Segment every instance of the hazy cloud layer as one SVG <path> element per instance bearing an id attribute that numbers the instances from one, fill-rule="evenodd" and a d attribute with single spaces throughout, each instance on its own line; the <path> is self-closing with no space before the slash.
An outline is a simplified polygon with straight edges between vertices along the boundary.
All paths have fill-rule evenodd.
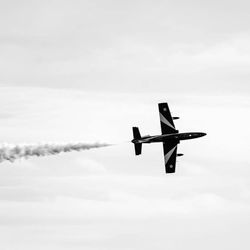
<path id="1" fill-rule="evenodd" d="M 11 0 L 0 3 L 0 122 L 0 133 L 1 143 L 24 144 L 82 141 L 89 143 L 103 141 L 118 145 L 90 151 L 74 152 L 47 157 L 18 160 L 13 163 L 1 162 L 0 168 L 0 248 L 5 250 L 45 250 L 79 249 L 96 250 L 118 249 L 125 250 L 155 249 L 160 250 L 204 249 L 249 250 L 250 205 L 249 116 L 250 102 L 249 71 L 250 63 L 249 2 L 245 1 L 164 1 L 89 1 L 67 0 L 23 1 Z M 169 102 L 172 114 L 182 118 L 176 122 L 176 127 L 182 132 L 191 131 L 206 132 L 208 136 L 178 145 L 178 152 L 185 154 L 177 163 L 176 175 L 164 175 L 162 144 L 144 145 L 142 155 L 135 158 L 131 137 L 131 126 L 139 126 L 142 134 L 160 134 L 160 126 L 157 102 Z"/>
<path id="2" fill-rule="evenodd" d="M 27 249 L 39 248 L 56 249 L 140 249 L 163 249 L 167 247 L 177 250 L 185 248 L 202 249 L 220 248 L 233 250 L 240 240 L 243 249 L 248 249 L 248 243 L 250 199 L 248 145 L 250 135 L 248 130 L 249 124 L 247 116 L 250 107 L 249 98 L 241 96 L 189 96 L 158 94 L 139 95 L 135 94 L 99 94 L 87 92 L 30 88 L 10 88 L 0 88 L 0 104 L 6 114 L 10 114 L 11 118 L 2 120 L 0 135 L 3 141 L 13 143 L 47 141 L 65 141 L 85 138 L 88 142 L 94 141 L 98 138 L 102 141 L 122 142 L 115 146 L 103 148 L 95 151 L 87 151 L 58 155 L 53 157 L 33 158 L 26 161 L 4 162 L 0 165 L 0 197 L 1 209 L 0 216 L 2 240 L 0 244 L 2 248 L 19 249 L 21 245 Z M 124 143 L 132 138 L 131 126 L 138 125 L 141 129 L 142 134 L 160 134 L 159 116 L 156 103 L 164 100 L 169 102 L 173 114 L 182 117 L 175 123 L 180 131 L 203 131 L 209 133 L 206 137 L 181 144 L 178 151 L 185 154 L 177 163 L 177 173 L 173 175 L 164 175 L 163 153 L 161 145 L 144 145 L 142 157 L 135 157 L 132 144 Z"/>
<path id="3" fill-rule="evenodd" d="M 97 1 L 27 1 L 21 4 L 15 0 L 0 4 L 1 23 L 0 50 L 1 55 L 0 64 L 1 69 L 0 84 L 5 84 L 37 86 L 45 86 L 55 88 L 73 88 L 97 91 L 101 90 L 118 91 L 159 92 L 163 91 L 211 93 L 249 93 L 249 53 L 250 35 L 248 25 L 250 21 L 248 13 L 249 3 L 245 1 L 238 1 L 236 5 L 234 1 L 209 1 L 209 3 L 174 1 L 157 2 L 153 1 L 135 1 L 131 2 Z"/>

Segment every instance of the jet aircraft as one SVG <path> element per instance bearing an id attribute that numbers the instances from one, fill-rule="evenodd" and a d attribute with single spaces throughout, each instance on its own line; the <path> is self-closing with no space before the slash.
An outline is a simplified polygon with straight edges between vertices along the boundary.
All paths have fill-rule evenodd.
<path id="1" fill-rule="evenodd" d="M 187 140 L 196 138 L 201 137 L 206 135 L 206 133 L 198 132 L 179 133 L 179 132 L 175 127 L 173 120 L 180 118 L 178 117 L 172 117 L 167 103 L 158 103 L 160 119 L 161 126 L 161 130 L 162 134 L 160 135 L 150 136 L 150 135 L 141 137 L 139 127 L 133 127 L 133 140 L 130 142 L 134 143 L 135 153 L 136 155 L 140 155 L 142 150 L 142 143 L 150 143 L 163 142 L 163 148 L 165 165 L 165 169 L 166 173 L 174 173 L 176 164 L 176 157 L 184 155 L 177 152 L 177 146 L 181 140 Z"/>

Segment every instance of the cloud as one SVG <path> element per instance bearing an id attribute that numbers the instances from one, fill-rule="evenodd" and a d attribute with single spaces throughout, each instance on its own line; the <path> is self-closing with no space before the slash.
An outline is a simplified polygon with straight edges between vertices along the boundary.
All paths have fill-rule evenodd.
<path id="1" fill-rule="evenodd" d="M 178 250 L 186 246 L 192 246 L 196 241 L 198 250 L 205 240 L 204 236 L 210 234 L 212 239 L 218 234 L 222 238 L 212 241 L 210 248 L 216 243 L 223 245 L 229 235 L 235 235 L 229 243 L 233 244 L 239 236 L 249 231 L 248 226 L 244 226 L 249 220 L 250 191 L 248 182 L 249 176 L 247 142 L 249 137 L 247 115 L 249 108 L 249 98 L 242 96 L 188 96 L 167 94 L 172 113 L 181 117 L 175 124 L 181 132 L 201 130 L 208 133 L 207 137 L 180 144 L 177 149 L 185 155 L 179 159 L 175 175 L 165 175 L 161 145 L 145 145 L 142 157 L 135 157 L 132 143 L 122 143 L 115 146 L 96 150 L 57 155 L 53 157 L 32 158 L 27 161 L 17 161 L 12 164 L 4 161 L 0 167 L 0 175 L 1 233 L 4 239 L 0 244 L 2 248 L 18 249 L 20 245 L 32 250 L 35 246 L 57 249 L 65 247 L 94 249 L 111 248 L 117 249 L 124 242 L 124 248 L 132 249 L 136 238 L 138 248 L 148 249 L 156 247 L 153 242 L 159 242 L 160 247 L 169 244 L 173 249 Z M 49 89 L 4 87 L 0 93 L 0 104 L 6 112 L 13 114 L 12 118 L 2 120 L 0 133 L 3 141 L 10 143 L 49 141 L 71 141 L 83 139 L 88 142 L 95 141 L 98 137 L 104 141 L 128 141 L 132 137 L 131 126 L 138 125 L 143 133 L 157 134 L 161 131 L 156 103 L 160 101 L 166 101 L 166 94 L 113 94 Z M 236 232 L 222 233 L 226 228 L 242 228 Z M 184 240 L 179 246 L 175 244 L 180 237 Z M 234 143 L 228 143 L 229 134 Z M 198 237 L 194 240 L 189 238 L 194 234 Z M 231 132 L 240 126 L 236 134 Z"/>
<path id="2" fill-rule="evenodd" d="M 228 93 L 236 91 L 242 93 L 249 92 L 248 84 L 249 80 L 249 31 L 242 23 L 232 22 L 231 16 L 238 15 L 240 20 L 244 15 L 237 9 L 224 11 L 223 17 L 227 19 L 227 23 L 221 21 L 219 7 L 213 8 L 201 6 L 195 3 L 196 8 L 192 8 L 183 1 L 181 7 L 175 3 L 141 4 L 140 1 L 133 4 L 129 3 L 122 6 L 109 2 L 104 5 L 100 2 L 95 4 L 88 2 L 76 2 L 72 5 L 65 1 L 59 4 L 55 0 L 51 3 L 44 2 L 34 6 L 30 1 L 21 6 L 15 2 L 15 8 L 8 6 L 1 7 L 2 29 L 2 35 L 0 39 L 0 50 L 1 54 L 0 65 L 2 69 L 0 80 L 2 84 L 58 88 L 71 88 L 97 91 L 101 90 L 139 92 L 193 92 Z M 210 22 L 208 18 L 204 18 L 208 12 L 215 18 L 214 22 Z M 191 14 L 187 17 L 186 13 L 187 8 Z M 197 14 L 196 9 L 202 12 Z M 119 21 L 116 20 L 119 12 Z M 245 19 L 250 19 L 246 14 Z M 227 27 L 226 32 L 223 27 Z"/>
<path id="3" fill-rule="evenodd" d="M 248 26 L 249 22 L 248 3 L 241 1 L 236 3 L 211 1 L 202 4 L 195 1 L 162 2 L 122 1 L 46 1 L 21 3 L 13 0 L 0 3 L 0 52 L 1 82 L 0 103 L 2 117 L 0 133 L 1 142 L 16 144 L 24 143 L 29 144 L 51 141 L 83 141 L 89 143 L 94 141 L 121 142 L 131 140 L 131 126 L 140 126 L 142 133 L 156 134 L 161 132 L 156 102 L 169 101 L 172 113 L 182 118 L 175 123 L 181 132 L 202 130 L 207 133 L 206 137 L 179 145 L 177 149 L 185 155 L 178 162 L 176 175 L 165 175 L 161 145 L 145 145 L 142 156 L 135 158 L 132 145 L 125 143 L 103 149 L 57 155 L 53 157 L 33 158 L 28 161 L 4 162 L 0 164 L 0 249 L 86 249 L 91 250 L 126 249 L 174 249 L 238 249 L 249 250 L 249 209 L 250 201 L 248 143 L 250 139 L 249 128 L 249 35 Z"/>

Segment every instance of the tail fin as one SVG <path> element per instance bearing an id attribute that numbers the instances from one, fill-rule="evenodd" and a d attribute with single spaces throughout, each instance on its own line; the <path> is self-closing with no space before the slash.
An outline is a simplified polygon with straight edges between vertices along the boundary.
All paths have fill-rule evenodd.
<path id="1" fill-rule="evenodd" d="M 141 139 L 141 137 L 140 132 L 138 127 L 133 127 L 133 136 L 134 140 Z M 142 143 L 138 143 L 134 142 L 135 153 L 136 155 L 140 155 L 142 150 Z"/>
<path id="2" fill-rule="evenodd" d="M 135 143 L 134 146 L 135 150 L 135 154 L 138 155 L 140 155 L 142 150 L 142 144 L 140 143 Z"/>
<path id="3" fill-rule="evenodd" d="M 138 127 L 133 127 L 133 135 L 134 139 L 140 139 L 141 137 L 140 132 Z"/>

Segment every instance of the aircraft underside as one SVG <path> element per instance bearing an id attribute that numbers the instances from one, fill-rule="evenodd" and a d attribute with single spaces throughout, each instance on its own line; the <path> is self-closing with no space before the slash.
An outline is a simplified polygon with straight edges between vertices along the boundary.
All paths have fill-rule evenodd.
<path id="1" fill-rule="evenodd" d="M 186 140 L 198 138 L 206 135 L 205 133 L 199 132 L 179 133 L 179 131 L 175 129 L 175 126 L 173 122 L 174 119 L 178 119 L 178 117 L 172 117 L 167 103 L 159 103 L 159 110 L 162 134 L 154 136 L 147 136 L 141 137 L 140 132 L 138 127 L 133 127 L 133 140 L 130 142 L 134 143 L 135 151 L 135 155 L 140 155 L 142 150 L 142 143 L 154 143 L 159 142 L 163 143 L 163 148 L 165 165 L 165 169 L 166 173 L 174 173 L 176 164 L 176 156 L 181 156 L 184 154 L 177 154 L 177 146 L 181 140 Z"/>

